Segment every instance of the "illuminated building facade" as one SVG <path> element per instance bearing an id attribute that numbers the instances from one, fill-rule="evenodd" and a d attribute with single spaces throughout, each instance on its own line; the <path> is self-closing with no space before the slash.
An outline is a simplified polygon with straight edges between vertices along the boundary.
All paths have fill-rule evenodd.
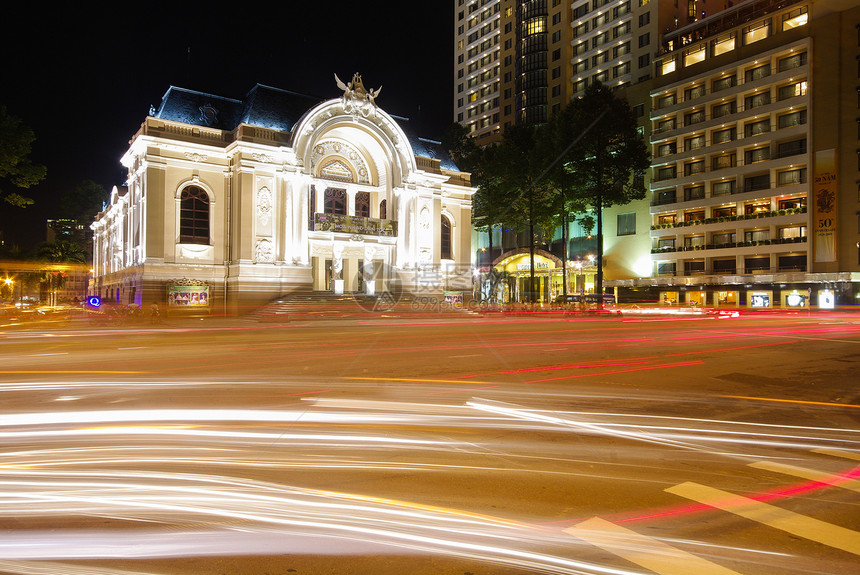
<path id="1" fill-rule="evenodd" d="M 127 187 L 113 190 L 109 207 L 94 221 L 94 270 L 93 293 L 111 301 L 144 305 L 154 302 L 206 305 L 212 311 L 240 312 L 296 290 L 381 294 L 395 285 L 407 292 L 441 295 L 444 288 L 470 289 L 471 194 L 468 175 L 460 172 L 444 154 L 439 143 L 412 135 L 408 120 L 390 115 L 376 105 L 377 90 L 367 90 L 357 74 L 349 84 L 336 80 L 344 95 L 325 101 L 261 85 L 254 87 L 242 101 L 170 87 L 157 110 L 151 110 L 121 161 L 128 170 Z"/>
<path id="2" fill-rule="evenodd" d="M 502 0 L 453 0 L 455 5 L 454 96 L 454 119 L 467 128 L 480 145 L 493 141 L 499 136 L 500 104 L 500 55 L 501 43 L 500 28 Z"/>
<path id="3" fill-rule="evenodd" d="M 635 287 L 656 286 L 662 302 L 757 307 L 856 304 L 860 282 L 860 248 L 858 170 L 860 99 L 858 95 L 860 44 L 860 8 L 848 1 L 748 1 L 664 35 L 650 95 L 652 162 L 650 219 L 652 275 L 639 281 L 614 283 Z"/>
<path id="4" fill-rule="evenodd" d="M 584 91 L 589 84 L 597 80 L 610 87 L 628 86 L 651 78 L 652 56 L 657 45 L 659 21 L 677 27 L 676 8 L 672 0 L 455 0 L 455 63 L 454 117 L 456 121 L 467 127 L 480 145 L 495 141 L 505 126 L 516 124 L 538 124 Z M 712 0 L 711 9 L 724 3 Z M 662 11 L 662 20 L 657 15 L 658 6 Z"/>

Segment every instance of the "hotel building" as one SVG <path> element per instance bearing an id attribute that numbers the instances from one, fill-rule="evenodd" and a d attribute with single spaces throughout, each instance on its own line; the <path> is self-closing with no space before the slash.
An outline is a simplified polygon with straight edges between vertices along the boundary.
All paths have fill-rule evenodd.
<path id="1" fill-rule="evenodd" d="M 652 163 L 651 240 L 652 277 L 614 285 L 639 290 L 654 286 L 663 302 L 757 307 L 856 304 L 860 282 L 860 246 L 858 176 L 860 92 L 860 10 L 853 2 L 762 0 L 746 2 L 664 35 L 650 95 Z"/>

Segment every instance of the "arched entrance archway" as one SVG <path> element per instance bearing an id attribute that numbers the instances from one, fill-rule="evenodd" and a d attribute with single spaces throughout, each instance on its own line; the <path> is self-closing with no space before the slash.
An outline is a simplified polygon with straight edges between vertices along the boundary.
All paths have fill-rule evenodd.
<path id="1" fill-rule="evenodd" d="M 520 248 L 502 254 L 492 262 L 491 275 L 491 297 L 505 303 L 526 303 L 530 302 L 529 293 L 529 288 L 531 277 L 531 260 L 529 248 Z M 536 301 L 540 303 L 549 303 L 561 292 L 562 278 L 562 260 L 546 250 L 535 249 L 534 266 Z"/>

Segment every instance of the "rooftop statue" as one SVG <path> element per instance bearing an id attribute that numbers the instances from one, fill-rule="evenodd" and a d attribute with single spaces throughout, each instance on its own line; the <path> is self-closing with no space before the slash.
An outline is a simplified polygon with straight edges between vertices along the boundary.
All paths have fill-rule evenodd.
<path id="1" fill-rule="evenodd" d="M 342 97 L 343 101 L 344 111 L 347 113 L 362 114 L 366 118 L 374 113 L 376 106 L 375 99 L 381 91 L 381 87 L 369 91 L 365 88 L 360 73 L 355 73 L 351 81 L 347 84 L 343 83 L 335 73 L 336 85 L 345 92 Z"/>

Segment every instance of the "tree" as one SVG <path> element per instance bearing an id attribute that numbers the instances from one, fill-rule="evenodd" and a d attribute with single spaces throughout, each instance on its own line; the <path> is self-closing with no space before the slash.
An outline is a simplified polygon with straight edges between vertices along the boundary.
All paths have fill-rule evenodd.
<path id="1" fill-rule="evenodd" d="M 35 164 L 29 159 L 32 144 L 35 140 L 35 135 L 32 130 L 23 124 L 22 120 L 8 113 L 5 106 L 0 105 L 0 197 L 7 203 L 14 206 L 23 208 L 34 203 L 32 199 L 19 194 L 17 189 L 24 188 L 29 188 L 41 181 L 46 176 L 46 167 Z"/>
<path id="2" fill-rule="evenodd" d="M 87 253 L 81 246 L 76 243 L 65 240 L 58 240 L 58 241 L 42 244 L 38 251 L 39 260 L 55 263 L 85 263 L 87 260 Z"/>
<path id="3" fill-rule="evenodd" d="M 99 212 L 103 210 L 105 202 L 109 199 L 108 193 L 103 186 L 91 180 L 85 180 L 72 189 L 65 192 L 59 197 L 59 214 L 61 218 L 70 219 L 85 222 L 91 222 Z"/>
<path id="4" fill-rule="evenodd" d="M 548 161 L 552 156 L 547 148 L 548 142 L 539 126 L 515 125 L 506 128 L 502 140 L 492 152 L 492 163 L 484 168 L 495 175 L 492 186 L 494 191 L 492 200 L 498 210 L 497 219 L 519 231 L 528 230 L 530 257 L 530 280 L 529 299 L 533 304 L 536 300 L 535 255 L 535 229 L 552 229 L 556 226 L 560 207 L 554 181 L 547 177 Z"/>
<path id="5" fill-rule="evenodd" d="M 479 148 L 469 136 L 464 127 L 455 124 L 449 131 L 445 143 L 454 160 L 460 159 L 458 166 L 472 173 L 472 183 L 477 189 L 473 202 L 473 213 L 476 227 L 487 229 L 490 235 L 490 246 L 492 250 L 492 229 L 498 225 L 510 227 L 519 232 L 528 230 L 530 255 L 530 275 L 529 300 L 534 302 L 537 295 L 534 260 L 537 228 L 547 233 L 557 227 L 560 210 L 559 195 L 555 180 L 548 177 L 549 162 L 555 155 L 541 126 L 517 125 L 506 128 L 500 142 Z"/>
<path id="6" fill-rule="evenodd" d="M 460 124 L 455 122 L 448 127 L 443 136 L 441 142 L 443 147 L 460 170 L 473 173 L 480 159 L 481 150 L 470 136 L 469 130 Z"/>
<path id="7" fill-rule="evenodd" d="M 493 229 L 498 225 L 503 224 L 503 199 L 501 195 L 501 175 L 498 170 L 497 153 L 497 146 L 479 147 L 471 137 L 469 131 L 459 123 L 454 123 L 448 129 L 442 139 L 442 144 L 460 170 L 471 173 L 471 184 L 478 189 L 473 198 L 472 218 L 475 229 L 487 231 L 491 256 L 493 251 Z"/>
<path id="8" fill-rule="evenodd" d="M 88 255 L 83 247 L 74 242 L 63 240 L 59 240 L 54 242 L 42 244 L 39 248 L 37 253 L 40 260 L 54 264 L 81 264 L 87 261 Z M 66 282 L 67 276 L 66 269 L 61 266 L 53 265 L 43 270 L 41 280 L 48 283 L 48 291 L 52 306 L 54 302 L 54 290 L 63 288 Z"/>
<path id="9" fill-rule="evenodd" d="M 598 252 L 598 270 L 596 290 L 600 304 L 603 300 L 603 229 L 602 212 L 605 207 L 626 204 L 634 200 L 645 198 L 644 173 L 649 166 L 650 156 L 642 135 L 638 132 L 635 117 L 628 103 L 598 81 L 586 88 L 585 94 L 552 117 L 549 132 L 557 150 L 563 150 L 559 178 L 563 174 L 573 202 L 591 207 L 596 217 Z"/>

